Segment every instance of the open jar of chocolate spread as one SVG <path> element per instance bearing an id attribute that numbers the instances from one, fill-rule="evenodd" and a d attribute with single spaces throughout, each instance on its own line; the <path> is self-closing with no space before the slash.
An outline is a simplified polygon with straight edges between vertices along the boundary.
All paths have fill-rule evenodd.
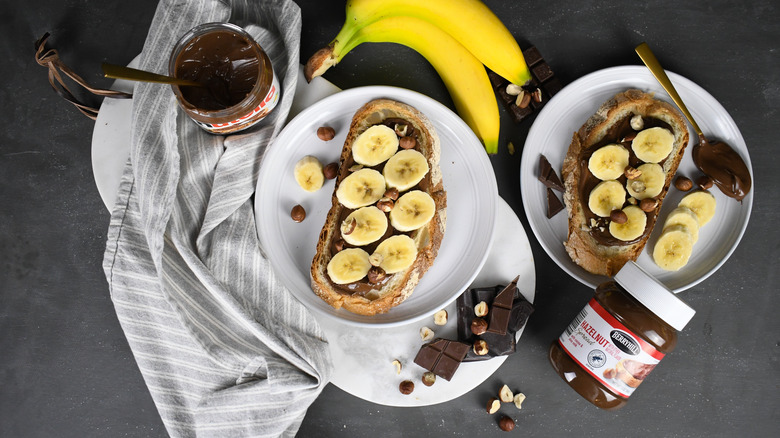
<path id="1" fill-rule="evenodd" d="M 549 349 L 549 359 L 556 372 L 580 395 L 600 408 L 608 410 L 617 409 L 625 405 L 629 397 L 666 354 L 675 348 L 677 341 L 677 332 L 683 329 L 696 312 L 677 297 L 668 289 L 630 260 L 616 275 L 612 281 L 605 282 L 597 287 L 594 296 Z"/>
<path id="2" fill-rule="evenodd" d="M 169 75 L 202 83 L 204 87 L 171 85 L 181 107 L 187 115 L 206 131 L 216 134 L 229 134 L 249 128 L 265 117 L 278 103 L 280 88 L 267 55 L 251 36 L 240 27 L 229 23 L 206 23 L 193 28 L 178 41 L 169 60 Z"/>

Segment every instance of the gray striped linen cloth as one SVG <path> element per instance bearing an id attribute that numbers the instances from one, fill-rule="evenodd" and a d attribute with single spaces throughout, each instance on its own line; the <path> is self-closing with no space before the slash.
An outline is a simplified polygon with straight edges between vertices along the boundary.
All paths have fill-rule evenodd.
<path id="1" fill-rule="evenodd" d="M 206 134 L 179 110 L 169 86 L 138 83 L 135 88 L 132 121 L 131 152 L 112 211 L 103 265 L 118 318 L 168 433 L 172 436 L 295 436 L 307 410 L 331 376 L 332 364 L 324 335 L 312 315 L 280 284 L 259 248 L 252 199 L 263 152 L 280 131 L 290 109 L 298 73 L 301 20 L 299 7 L 289 0 L 263 1 L 163 0 L 159 3 L 142 53 L 140 69 L 166 73 L 168 56 L 178 38 L 195 25 L 205 22 L 229 21 L 245 27 L 268 52 L 284 91 L 275 111 L 261 125 L 244 134 L 225 137 Z"/>

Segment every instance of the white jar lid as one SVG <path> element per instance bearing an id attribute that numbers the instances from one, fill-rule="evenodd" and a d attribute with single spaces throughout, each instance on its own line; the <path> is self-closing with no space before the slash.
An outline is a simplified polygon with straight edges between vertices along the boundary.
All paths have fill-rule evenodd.
<path id="1" fill-rule="evenodd" d="M 615 275 L 614 279 L 636 299 L 648 309 L 678 331 L 682 330 L 694 315 L 696 311 L 681 300 L 665 286 L 631 260 Z"/>

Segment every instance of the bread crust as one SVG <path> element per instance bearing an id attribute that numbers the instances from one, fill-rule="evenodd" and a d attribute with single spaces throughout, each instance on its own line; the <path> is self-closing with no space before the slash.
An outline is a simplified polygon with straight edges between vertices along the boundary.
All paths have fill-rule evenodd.
<path id="1" fill-rule="evenodd" d="M 440 247 L 446 226 L 446 194 L 439 165 L 440 155 L 440 140 L 433 126 L 426 116 L 409 105 L 389 99 L 376 99 L 367 103 L 354 114 L 340 157 L 339 169 L 332 197 L 332 204 L 320 234 L 311 268 L 311 287 L 318 296 L 336 309 L 343 308 L 356 314 L 369 315 L 385 313 L 402 302 L 411 295 L 418 282 L 432 265 Z M 341 292 L 334 287 L 327 274 L 327 266 L 331 258 L 330 246 L 340 224 L 338 222 L 344 208 L 338 201 L 336 192 L 340 184 L 350 172 L 347 164 L 351 162 L 352 146 L 356 138 L 367 129 L 389 118 L 403 119 L 414 127 L 418 142 L 418 150 L 427 158 L 430 169 L 426 176 L 428 184 L 427 192 L 433 199 L 436 206 L 436 214 L 427 225 L 409 234 L 417 243 L 418 253 L 415 262 L 404 271 L 392 274 L 392 278 L 379 289 L 371 299 L 358 294 L 349 294 Z"/>
<path id="2" fill-rule="evenodd" d="M 600 275 L 612 276 L 618 272 L 627 261 L 637 259 L 648 240 L 650 232 L 646 232 L 639 240 L 631 244 L 617 245 L 606 245 L 599 242 L 590 232 L 590 227 L 586 220 L 585 211 L 587 200 L 582 200 L 578 185 L 582 176 L 580 161 L 583 153 L 603 140 L 610 127 L 627 117 L 636 114 L 661 120 L 670 126 L 674 135 L 674 145 L 672 151 L 662 166 L 666 176 L 664 187 L 661 193 L 656 197 L 659 201 L 654 211 L 648 213 L 648 229 L 652 230 L 665 197 L 689 140 L 688 128 L 683 117 L 675 107 L 668 103 L 656 99 L 650 94 L 634 89 L 629 89 L 616 95 L 603 104 L 574 134 L 562 167 L 562 175 L 565 187 L 564 200 L 568 213 L 568 237 L 564 245 L 568 254 L 573 261 L 589 272 Z"/>

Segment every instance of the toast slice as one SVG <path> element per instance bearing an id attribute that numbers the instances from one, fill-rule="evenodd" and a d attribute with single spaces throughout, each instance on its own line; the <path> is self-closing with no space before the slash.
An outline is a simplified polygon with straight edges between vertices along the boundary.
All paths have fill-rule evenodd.
<path id="1" fill-rule="evenodd" d="M 656 99 L 651 95 L 635 89 L 630 89 L 616 95 L 604 103 L 584 124 L 574 135 L 563 162 L 562 173 L 565 189 L 564 200 L 568 213 L 568 237 L 564 245 L 568 254 L 575 263 L 594 274 L 612 276 L 629 260 L 636 260 L 645 246 L 689 140 L 689 134 L 684 118 L 673 105 Z M 596 150 L 608 144 L 620 144 L 628 150 L 630 171 L 644 164 L 632 149 L 632 140 L 638 132 L 649 127 L 662 127 L 672 132 L 674 138 L 671 153 L 658 163 L 664 172 L 664 184 L 659 194 L 645 201 L 646 226 L 640 236 L 625 242 L 610 235 L 610 217 L 597 217 L 589 207 L 589 196 L 591 191 L 600 181 L 588 169 L 588 159 Z M 627 190 L 624 207 L 643 204 Z M 624 187 L 633 180 L 622 174 L 617 179 Z M 631 118 L 640 115 L 642 122 L 635 127 L 631 127 Z M 643 125 L 641 129 L 634 128 Z"/>
<path id="2" fill-rule="evenodd" d="M 410 296 L 421 278 L 432 265 L 440 247 L 446 224 L 446 195 L 439 166 L 440 154 L 440 141 L 434 127 L 424 114 L 409 105 L 389 99 L 377 99 L 367 103 L 357 111 L 352 120 L 339 162 L 339 169 L 332 198 L 332 204 L 320 234 L 311 268 L 311 285 L 314 292 L 334 308 L 343 308 L 356 314 L 371 315 L 387 312 Z M 336 284 L 328 275 L 328 265 L 335 253 L 352 246 L 344 243 L 340 236 L 342 223 L 351 210 L 340 203 L 337 194 L 339 186 L 354 169 L 355 163 L 351 150 L 358 136 L 371 127 L 380 124 L 402 131 L 402 126 L 407 125 L 406 136 L 412 136 L 417 141 L 414 149 L 421 153 L 428 162 L 429 170 L 418 184 L 411 188 L 400 192 L 399 197 L 412 190 L 422 190 L 431 196 L 435 205 L 435 212 L 431 220 L 420 228 L 402 233 L 394 229 L 388 220 L 388 230 L 385 236 L 378 241 L 364 248 L 370 255 L 378 243 L 392 235 L 405 234 L 412 238 L 417 248 L 417 254 L 412 265 L 402 271 L 387 275 L 381 282 L 371 282 L 367 276 L 355 282 L 347 284 Z M 372 167 L 381 171 L 385 162 Z"/>

